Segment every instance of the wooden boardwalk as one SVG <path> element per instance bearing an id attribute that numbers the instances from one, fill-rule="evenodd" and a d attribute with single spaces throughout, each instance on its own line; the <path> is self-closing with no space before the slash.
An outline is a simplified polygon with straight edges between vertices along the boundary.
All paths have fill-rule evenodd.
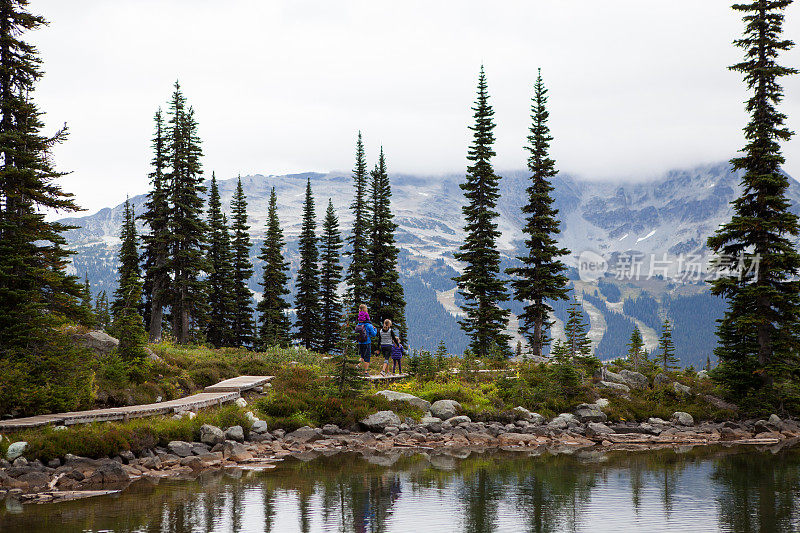
<path id="1" fill-rule="evenodd" d="M 43 415 L 0 421 L 0 432 L 18 430 L 39 427 L 49 425 L 71 425 L 95 422 L 118 421 L 124 421 L 134 418 L 148 417 L 191 411 L 234 401 L 241 396 L 241 392 L 253 389 L 271 380 L 272 376 L 240 376 L 206 388 L 204 392 L 182 398 L 150 404 Z M 209 390 L 221 386 L 221 390 Z"/>
<path id="2" fill-rule="evenodd" d="M 272 380 L 274 376 L 240 376 L 228 379 L 207 387 L 203 391 L 207 393 L 216 392 L 241 392 L 262 386 Z"/>
<path id="3" fill-rule="evenodd" d="M 395 374 L 379 375 L 381 374 L 374 375 L 364 376 L 364 379 L 372 382 L 383 381 L 395 381 L 403 379 L 409 377 L 410 375 L 406 373 L 401 374 Z"/>

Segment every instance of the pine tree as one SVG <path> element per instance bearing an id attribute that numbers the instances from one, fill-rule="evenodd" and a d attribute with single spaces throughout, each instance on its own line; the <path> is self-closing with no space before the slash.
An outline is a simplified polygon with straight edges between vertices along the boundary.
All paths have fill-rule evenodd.
<path id="1" fill-rule="evenodd" d="M 580 361 L 591 356 L 591 342 L 587 335 L 588 327 L 583 318 L 583 312 L 581 303 L 575 294 L 568 308 L 568 319 L 565 325 L 566 347 L 566 353 L 570 360 Z"/>
<path id="2" fill-rule="evenodd" d="M 785 162 L 779 143 L 788 141 L 793 134 L 785 125 L 786 116 L 776 108 L 783 98 L 780 78 L 798 73 L 795 69 L 777 64 L 778 53 L 789 50 L 795 43 L 781 38 L 785 10 L 792 0 L 755 0 L 749 3 L 733 5 L 733 9 L 743 13 L 746 26 L 744 37 L 734 42 L 746 52 L 744 60 L 730 68 L 743 74 L 747 86 L 754 92 L 746 106 L 752 120 L 744 129 L 747 144 L 742 151 L 743 155 L 732 160 L 733 169 L 744 170 L 742 195 L 732 202 L 733 218 L 708 239 L 708 245 L 719 257 L 723 266 L 743 260 L 744 272 L 723 275 L 712 282 L 712 293 L 727 297 L 728 309 L 718 327 L 719 345 L 715 352 L 720 362 L 715 374 L 734 397 L 741 398 L 760 389 L 779 404 L 789 400 L 800 403 L 800 279 L 800 257 L 792 242 L 800 233 L 797 216 L 790 211 L 791 203 L 786 194 L 790 179 L 779 168 Z"/>
<path id="3" fill-rule="evenodd" d="M 448 367 L 447 358 L 449 357 L 446 346 L 444 340 L 440 340 L 436 351 L 434 355 L 436 359 L 436 366 L 439 371 L 446 370 Z"/>
<path id="4" fill-rule="evenodd" d="M 0 369 L 0 414 L 16 409 L 25 413 L 72 410 L 86 404 L 91 396 L 92 381 L 85 350 L 77 347 L 61 327 L 65 321 L 85 321 L 85 309 L 80 305 L 81 287 L 78 277 L 65 273 L 70 253 L 65 248 L 64 232 L 71 228 L 61 223 L 46 221 L 46 211 L 71 212 L 79 210 L 71 195 L 61 189 L 56 180 L 64 175 L 54 169 L 52 162 L 52 149 L 66 138 L 66 127 L 51 136 L 42 134 L 43 114 L 37 107 L 33 98 L 35 85 L 43 74 L 37 48 L 23 40 L 25 33 L 47 24 L 42 17 L 28 12 L 26 0 L 0 0 Z"/>
<path id="5" fill-rule="evenodd" d="M 460 185 L 468 202 L 462 209 L 466 223 L 464 229 L 467 237 L 454 257 L 464 264 L 463 273 L 456 278 L 459 292 L 465 300 L 464 309 L 467 318 L 458 322 L 470 339 L 470 351 L 480 357 L 486 357 L 495 347 L 509 353 L 510 336 L 504 333 L 510 312 L 500 308 L 498 304 L 509 300 L 503 281 L 499 279 L 500 256 L 495 242 L 500 235 L 495 220 L 499 214 L 495 209 L 499 194 L 499 178 L 494 172 L 491 161 L 495 153 L 492 147 L 495 139 L 493 132 L 495 125 L 492 119 L 494 112 L 490 103 L 484 71 L 481 66 L 474 112 L 475 124 L 469 128 L 473 133 L 473 142 L 469 149 L 467 159 L 473 163 L 467 168 L 466 182 Z"/>
<path id="6" fill-rule="evenodd" d="M 139 284 L 141 280 L 140 260 L 138 248 L 138 238 L 135 223 L 135 214 L 129 200 L 127 198 L 123 210 L 123 221 L 120 234 L 121 242 L 118 259 L 119 263 L 118 272 L 119 283 L 114 295 L 114 299 L 111 305 L 111 314 L 115 321 L 123 308 L 127 308 L 131 303 L 130 296 L 131 290 L 131 284 Z M 135 305 L 138 311 L 141 302 L 137 301 Z M 141 296 L 141 287 L 137 290 Z"/>
<path id="7" fill-rule="evenodd" d="M 173 332 L 178 343 L 183 344 L 189 342 L 193 326 L 197 325 L 205 311 L 204 299 L 205 289 L 200 276 L 204 268 L 205 235 L 208 228 L 202 219 L 203 200 L 201 196 L 205 191 L 202 181 L 202 170 L 200 159 L 202 152 L 197 134 L 197 125 L 192 107 L 186 108 L 186 101 L 177 81 L 170 105 L 170 118 L 168 132 L 168 157 L 171 169 L 167 177 L 171 186 L 170 195 L 172 214 L 170 221 L 171 251 L 169 266 L 172 276 L 172 298 L 170 303 L 173 325 Z"/>
<path id="8" fill-rule="evenodd" d="M 368 250 L 368 245 L 370 233 L 370 221 L 367 197 L 368 189 L 368 173 L 361 133 L 359 130 L 356 148 L 356 164 L 353 170 L 354 194 L 354 199 L 351 204 L 354 220 L 351 234 L 347 237 L 347 241 L 350 245 L 349 255 L 350 259 L 345 278 L 347 289 L 345 304 L 348 310 L 350 320 L 356 320 L 359 304 L 369 302 L 369 293 L 367 285 L 370 269 Z"/>
<path id="9" fill-rule="evenodd" d="M 395 233 L 397 226 L 393 221 L 393 215 L 391 211 L 391 189 L 384 152 L 381 148 L 378 162 L 371 173 L 369 191 L 371 204 L 370 209 L 369 237 L 367 254 L 370 266 L 367 272 L 367 283 L 369 294 L 369 309 L 372 318 L 380 323 L 387 319 L 391 320 L 404 342 L 408 341 L 406 328 L 404 291 L 399 281 L 399 273 L 397 267 L 398 248 L 395 243 Z"/>
<path id="10" fill-rule="evenodd" d="M 676 370 L 679 366 L 679 360 L 675 355 L 675 350 L 672 338 L 672 329 L 670 321 L 667 318 L 664 322 L 662 329 L 662 333 L 659 342 L 659 346 L 660 354 L 658 359 L 664 371 Z"/>
<path id="11" fill-rule="evenodd" d="M 218 185 L 213 172 L 209 197 L 208 219 L 207 224 L 209 229 L 206 262 L 208 270 L 208 276 L 206 282 L 208 313 L 205 329 L 206 340 L 215 347 L 230 346 L 234 344 L 233 327 L 234 318 L 235 294 L 233 272 L 233 260 L 230 242 L 230 235 L 225 217 L 221 209 L 221 203 Z"/>
<path id="12" fill-rule="evenodd" d="M 92 306 L 92 296 L 90 284 L 87 274 L 85 276 L 81 291 L 81 307 L 85 310 L 85 315 L 89 317 L 84 326 L 91 328 L 96 327 L 96 322 Z"/>
<path id="13" fill-rule="evenodd" d="M 138 249 L 138 239 L 135 223 L 135 214 L 129 200 L 126 198 L 120 237 L 122 242 L 119 253 L 118 285 L 111 308 L 112 322 L 111 333 L 119 339 L 117 353 L 128 364 L 131 370 L 146 357 L 145 346 L 147 337 L 140 311 L 143 281 L 140 270 L 140 259 Z"/>
<path id="14" fill-rule="evenodd" d="M 635 371 L 639 371 L 642 366 L 646 356 L 643 352 L 644 344 L 639 328 L 635 327 L 631 335 L 630 341 L 627 345 L 628 347 L 628 360 L 633 366 Z"/>
<path id="15" fill-rule="evenodd" d="M 149 228 L 149 232 L 142 236 L 144 247 L 143 253 L 145 312 L 145 323 L 148 328 L 150 342 L 157 342 L 161 340 L 164 309 L 171 299 L 170 290 L 169 254 L 171 253 L 171 240 L 170 229 L 171 225 L 169 200 L 170 194 L 169 185 L 165 174 L 168 163 L 167 156 L 167 138 L 160 107 L 155 114 L 155 133 L 152 141 L 153 157 L 151 164 L 153 169 L 149 176 L 152 188 L 148 195 L 144 213 L 139 217 Z"/>
<path id="16" fill-rule="evenodd" d="M 277 213 L 277 196 L 274 186 L 271 191 L 268 212 L 267 230 L 259 258 L 264 264 L 261 284 L 262 290 L 262 298 L 256 307 L 259 317 L 258 346 L 262 349 L 272 346 L 288 346 L 290 342 L 290 325 L 287 313 L 289 306 L 284 297 L 289 294 L 288 286 L 288 277 L 289 263 L 284 260 L 283 249 L 285 244 Z"/>
<path id="17" fill-rule="evenodd" d="M 247 200 L 239 177 L 237 181 L 237 187 L 231 203 L 233 241 L 232 239 L 233 261 L 234 299 L 233 334 L 233 344 L 237 346 L 249 346 L 253 344 L 253 313 L 252 306 L 253 298 L 248 285 L 250 279 L 254 272 L 250 258 L 250 241 L 247 211 Z"/>
<path id="18" fill-rule="evenodd" d="M 96 299 L 94 314 L 97 327 L 101 330 L 105 330 L 109 328 L 111 320 L 109 305 L 106 292 L 101 290 Z"/>
<path id="19" fill-rule="evenodd" d="M 302 346 L 310 350 L 319 348 L 320 287 L 316 230 L 316 220 L 314 199 L 309 178 L 307 185 L 305 198 L 303 206 L 303 216 L 299 241 L 300 263 L 298 271 L 296 284 L 297 292 L 295 304 L 297 332 L 295 336 Z"/>
<path id="20" fill-rule="evenodd" d="M 320 298 L 321 309 L 320 324 L 321 329 L 320 336 L 321 341 L 320 352 L 329 353 L 337 346 L 341 323 L 342 307 L 340 298 L 338 294 L 338 287 L 341 281 L 340 250 L 342 246 L 342 241 L 337 216 L 330 198 L 323 224 L 323 234 L 320 240 L 321 257 Z"/>
<path id="21" fill-rule="evenodd" d="M 563 273 L 567 266 L 558 258 L 568 254 L 569 250 L 559 247 L 555 237 L 559 232 L 558 210 L 553 207 L 551 179 L 559 172 L 555 169 L 555 162 L 549 156 L 551 138 L 548 124 L 549 114 L 546 108 L 547 92 L 539 69 L 532 106 L 532 124 L 526 149 L 530 152 L 528 167 L 532 173 L 530 185 L 527 189 L 528 201 L 521 211 L 527 216 L 523 230 L 527 254 L 519 259 L 524 266 L 506 269 L 507 274 L 515 277 L 511 283 L 516 301 L 527 303 L 521 316 L 523 333 L 528 339 L 533 356 L 541 356 L 543 347 L 549 342 L 547 332 L 553 323 L 547 318 L 553 310 L 547 301 L 566 300 L 568 279 Z"/>

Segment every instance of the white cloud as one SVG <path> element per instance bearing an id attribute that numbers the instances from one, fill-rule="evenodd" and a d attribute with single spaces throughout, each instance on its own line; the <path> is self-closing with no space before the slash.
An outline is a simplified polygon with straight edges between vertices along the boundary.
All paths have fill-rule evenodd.
<path id="1" fill-rule="evenodd" d="M 178 77 L 199 119 L 206 170 L 224 178 L 242 174 L 351 168 L 356 130 L 362 129 L 371 160 L 382 143 L 392 171 L 437 173 L 463 171 L 478 67 L 485 63 L 497 124 L 497 169 L 524 167 L 530 92 L 539 66 L 550 90 L 554 153 L 561 169 L 592 177 L 647 177 L 676 166 L 727 159 L 743 144 L 741 129 L 746 121 L 742 101 L 747 97 L 739 75 L 726 69 L 742 55 L 731 44 L 743 27 L 727 0 L 644 2 L 639 0 L 488 2 L 285 1 L 166 1 L 40 0 L 30 6 L 52 23 L 35 34 L 47 73 L 36 94 L 50 128 L 68 121 L 71 138 L 54 152 L 60 168 L 74 172 L 63 183 L 84 206 L 93 210 L 146 190 L 153 112 L 167 101 L 173 81 Z M 800 130 L 800 79 L 787 81 L 785 111 L 794 130 Z M 785 146 L 789 172 L 800 177 L 800 139 Z M 800 7 L 787 13 L 786 36 L 800 41 Z M 784 55 L 785 64 L 800 65 L 800 49 Z"/>

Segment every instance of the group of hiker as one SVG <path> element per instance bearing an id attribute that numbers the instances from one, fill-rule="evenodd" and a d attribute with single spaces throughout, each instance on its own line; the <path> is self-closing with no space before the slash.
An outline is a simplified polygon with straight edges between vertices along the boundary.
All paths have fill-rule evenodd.
<path id="1" fill-rule="evenodd" d="M 388 319 L 384 320 L 380 330 L 371 323 L 367 307 L 364 303 L 359 306 L 358 320 L 355 330 L 359 350 L 360 364 L 364 371 L 365 375 L 369 375 L 369 369 L 372 352 L 372 339 L 379 335 L 380 345 L 380 352 L 384 359 L 380 375 L 387 375 L 389 367 L 389 361 L 392 360 L 392 373 L 402 373 L 402 358 L 404 349 L 399 336 L 392 327 L 392 322 Z"/>

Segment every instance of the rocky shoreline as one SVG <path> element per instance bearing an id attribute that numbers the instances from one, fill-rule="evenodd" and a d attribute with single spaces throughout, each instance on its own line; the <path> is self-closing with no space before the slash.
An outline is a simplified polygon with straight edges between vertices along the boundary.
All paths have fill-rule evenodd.
<path id="1" fill-rule="evenodd" d="M 302 460 L 343 452 L 355 452 L 374 457 L 400 450 L 413 450 L 433 456 L 467 456 L 472 451 L 492 449 L 517 450 L 545 449 L 555 452 L 594 447 L 599 450 L 633 450 L 718 444 L 787 447 L 800 442 L 800 423 L 773 415 L 767 420 L 755 420 L 696 423 L 689 414 L 678 412 L 669 421 L 653 418 L 643 423 L 608 423 L 602 409 L 607 405 L 605 400 L 579 405 L 573 413 L 563 413 L 550 420 L 521 407 L 514 408 L 514 423 L 476 422 L 461 414 L 458 402 L 444 399 L 431 404 L 417 397 L 391 391 L 381 391 L 388 399 L 411 403 L 427 410 L 421 420 L 400 417 L 392 411 L 381 411 L 362 420 L 357 428 L 345 429 L 329 424 L 319 428 L 303 427 L 288 433 L 280 429 L 269 431 L 266 422 L 248 413 L 252 425 L 247 431 L 239 425 L 224 429 L 208 425 L 201 426 L 199 442 L 171 441 L 167 446 L 146 450 L 137 455 L 127 450 L 111 458 L 93 459 L 70 455 L 43 463 L 38 460 L 28 461 L 24 456 L 26 445 L 22 441 L 11 445 L 6 458 L 0 459 L 0 499 L 11 498 L 23 503 L 48 503 L 105 494 L 123 489 L 133 481 L 143 478 L 191 478 L 213 468 L 268 469 L 289 455 Z"/>

